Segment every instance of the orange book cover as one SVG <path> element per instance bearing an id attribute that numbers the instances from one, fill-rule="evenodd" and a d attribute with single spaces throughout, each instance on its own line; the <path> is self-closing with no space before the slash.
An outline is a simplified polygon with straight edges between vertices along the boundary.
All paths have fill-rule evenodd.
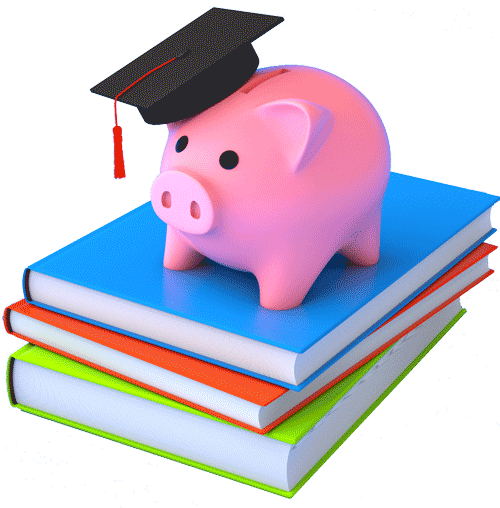
<path id="1" fill-rule="evenodd" d="M 4 313 L 4 324 L 7 332 L 29 342 L 100 370 L 152 391 L 260 434 L 267 432 L 341 380 L 402 337 L 438 312 L 454 300 L 492 274 L 493 269 L 488 272 L 414 323 L 389 341 L 343 373 L 263 429 L 256 428 L 206 408 L 80 358 L 58 349 L 12 331 L 9 321 L 10 312 L 15 311 L 84 338 L 121 352 L 224 392 L 261 406 L 266 406 L 288 391 L 286 388 L 213 364 L 91 324 L 58 313 L 34 306 L 22 300 L 7 307 Z M 380 328 L 404 312 L 496 249 L 493 245 L 483 243 L 445 273 L 385 323 Z"/>

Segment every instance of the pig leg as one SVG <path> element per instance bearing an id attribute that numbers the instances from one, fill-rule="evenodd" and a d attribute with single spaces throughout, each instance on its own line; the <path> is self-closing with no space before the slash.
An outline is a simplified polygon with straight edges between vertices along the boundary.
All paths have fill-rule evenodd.
<path id="1" fill-rule="evenodd" d="M 272 258 L 263 266 L 254 272 L 259 284 L 260 296 L 260 305 L 271 310 L 285 310 L 294 308 L 300 305 L 311 287 L 322 270 L 328 261 L 328 259 L 320 260 L 317 266 L 311 266 L 311 261 L 315 256 L 306 256 L 306 265 L 304 265 L 304 258 L 299 260 L 295 255 L 289 256 L 288 259 L 281 253 Z"/>
<path id="2" fill-rule="evenodd" d="M 168 226 L 167 233 L 163 265 L 166 268 L 174 270 L 187 270 L 195 267 L 202 261 L 205 256 L 196 251 L 175 228 Z"/>
<path id="3" fill-rule="evenodd" d="M 362 228 L 352 236 L 348 243 L 343 246 L 338 252 L 349 259 L 357 265 L 365 266 L 369 266 L 377 263 L 379 259 L 380 243 L 381 213 L 381 207 L 377 207 L 372 215 L 366 219 Z"/>

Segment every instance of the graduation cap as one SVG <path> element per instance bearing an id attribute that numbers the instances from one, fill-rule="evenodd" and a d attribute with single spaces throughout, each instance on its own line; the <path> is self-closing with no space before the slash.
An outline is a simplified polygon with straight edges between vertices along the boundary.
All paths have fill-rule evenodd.
<path id="1" fill-rule="evenodd" d="M 137 107 L 145 122 L 156 125 L 174 122 L 196 115 L 223 100 L 241 87 L 255 72 L 260 61 L 251 43 L 285 20 L 281 17 L 217 8 L 213 8 L 91 89 L 91 92 L 113 99 L 115 106 L 115 125 L 113 129 L 115 146 L 115 178 L 121 178 L 125 176 L 121 143 L 121 128 L 117 124 L 116 101 L 123 102 Z"/>

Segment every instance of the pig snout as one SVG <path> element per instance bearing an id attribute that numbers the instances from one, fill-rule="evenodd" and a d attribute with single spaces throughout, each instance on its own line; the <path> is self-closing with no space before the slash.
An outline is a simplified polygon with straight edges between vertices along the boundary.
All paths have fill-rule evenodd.
<path id="1" fill-rule="evenodd" d="M 214 204 L 206 188 L 195 178 L 179 171 L 170 170 L 162 173 L 154 180 L 151 192 L 151 200 L 153 208 L 158 217 L 169 225 L 183 232 L 195 234 L 205 234 L 214 227 Z"/>

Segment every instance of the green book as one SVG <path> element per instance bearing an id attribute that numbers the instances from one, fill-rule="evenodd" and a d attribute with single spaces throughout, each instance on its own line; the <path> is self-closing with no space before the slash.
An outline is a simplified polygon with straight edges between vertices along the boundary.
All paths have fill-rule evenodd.
<path id="1" fill-rule="evenodd" d="M 255 433 L 39 347 L 27 344 L 8 359 L 7 382 L 11 405 L 27 412 L 192 466 L 280 495 L 291 498 L 319 468 L 456 322 L 465 312 L 457 299 L 418 327 L 265 435 Z"/>

